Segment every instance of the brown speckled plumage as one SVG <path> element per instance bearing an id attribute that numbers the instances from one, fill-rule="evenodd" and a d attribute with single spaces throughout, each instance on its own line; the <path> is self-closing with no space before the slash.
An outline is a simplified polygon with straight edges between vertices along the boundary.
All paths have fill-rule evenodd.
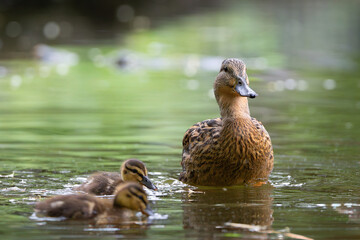
<path id="1" fill-rule="evenodd" d="M 102 202 L 106 199 L 99 199 L 94 196 L 86 194 L 81 194 L 77 195 L 74 194 L 70 195 L 62 195 L 56 196 L 46 200 L 40 202 L 36 204 L 35 210 L 40 216 L 42 215 L 52 217 L 63 217 L 71 219 L 89 219 L 93 218 L 104 211 L 112 205 L 107 202 L 111 200 L 104 202 Z"/>
<path id="2" fill-rule="evenodd" d="M 194 125 L 186 131 L 183 140 L 183 154 L 181 163 L 183 170 L 180 175 L 180 180 L 188 184 L 199 185 L 225 186 L 266 181 L 273 168 L 273 151 L 270 137 L 262 124 L 254 118 L 250 117 L 247 97 L 253 98 L 258 95 L 248 86 L 249 82 L 247 77 L 245 64 L 241 60 L 235 59 L 226 59 L 222 64 L 220 72 L 215 82 L 214 87 L 215 96 L 220 108 L 222 118 L 211 119 L 200 122 Z"/>
<path id="3" fill-rule="evenodd" d="M 114 194 L 115 187 L 124 182 L 122 179 L 121 174 L 117 172 L 97 172 L 93 174 L 86 180 L 87 181 L 78 187 L 74 189 L 76 190 L 98 195 L 110 195 Z"/>
<path id="4" fill-rule="evenodd" d="M 93 174 L 81 185 L 74 190 L 90 193 L 97 195 L 111 195 L 115 193 L 115 190 L 118 185 L 127 181 L 131 181 L 138 182 L 142 184 L 151 189 L 155 189 L 156 191 L 156 186 L 151 183 L 147 176 L 147 170 L 144 163 L 136 159 L 127 159 L 122 165 L 120 170 L 121 174 L 118 172 L 97 172 Z"/>
<path id="5" fill-rule="evenodd" d="M 148 203 L 146 193 L 140 185 L 136 183 L 123 183 L 117 187 L 117 193 L 113 199 L 104 199 L 98 198 L 92 195 L 84 194 L 58 195 L 37 203 L 35 207 L 35 211 L 38 216 L 59 217 L 64 217 L 68 219 L 94 219 L 98 223 L 105 223 L 107 218 L 112 219 L 116 218 L 117 220 L 134 216 L 134 211 L 140 211 L 147 215 L 146 209 Z"/>

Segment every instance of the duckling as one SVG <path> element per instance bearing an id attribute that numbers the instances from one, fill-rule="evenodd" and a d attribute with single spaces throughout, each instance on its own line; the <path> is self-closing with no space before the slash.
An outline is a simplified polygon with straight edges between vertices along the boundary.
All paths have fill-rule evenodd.
<path id="1" fill-rule="evenodd" d="M 139 183 L 132 182 L 120 184 L 117 188 L 117 192 L 114 199 L 103 199 L 87 194 L 81 194 L 61 195 L 53 197 L 37 203 L 35 207 L 35 212 L 37 216 L 58 217 L 64 217 L 68 219 L 84 220 L 87 219 L 94 219 L 96 223 L 105 223 L 108 218 L 122 219 L 134 216 L 134 211 L 139 211 L 148 216 L 152 213 L 148 205 L 147 195 Z"/>
<path id="2" fill-rule="evenodd" d="M 122 165 L 120 169 L 120 173 L 114 172 L 97 172 L 93 174 L 89 177 L 85 183 L 84 183 L 73 190 L 82 191 L 98 195 L 112 195 L 119 184 L 129 181 L 138 182 L 150 189 L 157 190 L 157 188 L 150 180 L 147 176 L 147 170 L 145 165 L 143 162 L 136 159 L 127 159 Z"/>
<path id="3" fill-rule="evenodd" d="M 256 92 L 249 87 L 249 80 L 246 71 L 246 66 L 244 62 L 238 59 L 231 58 L 223 60 L 220 71 L 214 83 L 214 91 L 215 97 L 220 109 L 221 118 L 210 119 L 197 123 L 187 130 L 183 138 L 182 171 L 179 178 L 182 182 L 193 185 L 224 186 L 246 184 L 257 184 L 266 181 L 273 168 L 273 149 L 269 134 L 264 127 L 262 123 L 251 117 L 248 105 L 248 98 L 254 98 L 257 96 Z"/>

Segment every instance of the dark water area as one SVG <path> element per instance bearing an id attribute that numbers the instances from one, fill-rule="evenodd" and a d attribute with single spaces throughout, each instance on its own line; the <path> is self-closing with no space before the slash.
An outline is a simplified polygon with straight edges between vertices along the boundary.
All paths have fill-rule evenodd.
<path id="1" fill-rule="evenodd" d="M 88 35 L 80 36 L 82 40 L 72 42 L 71 35 L 62 41 L 61 34 L 49 40 L 44 33 L 45 22 L 28 49 L 13 45 L 7 46 L 5 20 L 2 25 L 0 73 L 0 218 L 0 234 L 3 239 L 88 239 L 92 238 L 113 239 L 229 239 L 360 239 L 360 133 L 359 8 L 358 1 L 228 1 L 226 5 L 202 6 L 198 0 L 196 9 L 177 16 L 160 15 L 155 25 L 134 25 L 134 18 L 128 21 L 128 28 L 105 29 L 113 34 L 101 39 Z M 242 58 L 246 63 L 251 86 L 260 96 L 249 100 L 251 115 L 262 122 L 270 134 L 274 148 L 275 162 L 269 183 L 260 187 L 240 186 L 215 188 L 190 186 L 177 181 L 180 170 L 183 134 L 193 123 L 220 115 L 212 91 L 212 85 L 223 59 L 228 57 Z M 150 177 L 158 188 L 157 192 L 147 191 L 155 214 L 144 221 L 141 217 L 131 222 L 100 226 L 95 226 L 85 222 L 36 217 L 32 212 L 35 202 L 53 195 L 73 193 L 72 187 L 81 184 L 93 171 L 117 171 L 124 159 L 137 158 L 146 163 Z M 55 36 L 51 30 L 62 29 L 61 21 L 45 14 L 46 20 L 55 23 L 49 27 L 50 36 Z M 138 6 L 125 2 L 116 7 L 125 5 L 134 9 L 134 17 L 146 15 L 146 8 L 137 16 Z M 22 31 L 15 39 L 29 36 Z M 67 20 L 72 26 L 77 26 L 76 20 Z M 93 28 L 85 29 L 91 34 Z"/>

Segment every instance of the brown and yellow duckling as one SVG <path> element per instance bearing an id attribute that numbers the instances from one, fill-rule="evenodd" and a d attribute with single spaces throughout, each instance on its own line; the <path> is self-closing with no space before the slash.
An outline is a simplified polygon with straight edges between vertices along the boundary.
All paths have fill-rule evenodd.
<path id="1" fill-rule="evenodd" d="M 264 127 L 262 123 L 251 117 L 248 105 L 248 98 L 254 98 L 258 95 L 249 87 L 249 80 L 246 71 L 246 67 L 243 61 L 236 59 L 227 59 L 222 62 L 220 71 L 214 83 L 214 93 L 220 109 L 221 118 L 210 119 L 197 123 L 187 130 L 183 139 L 183 152 L 181 165 L 183 169 L 180 175 L 180 180 L 186 183 L 195 185 L 222 186 L 237 185 L 247 183 L 256 184 L 266 181 L 273 168 L 273 149 L 269 134 Z"/>
<path id="2" fill-rule="evenodd" d="M 122 165 L 120 169 L 120 173 L 116 172 L 97 172 L 93 174 L 81 185 L 74 189 L 78 191 L 83 191 L 89 193 L 97 195 L 112 195 L 119 184 L 130 181 L 139 183 L 145 186 L 150 189 L 157 190 L 157 188 L 150 180 L 147 175 L 148 174 L 147 169 L 145 165 L 142 161 L 135 159 L 127 159 Z"/>
<path id="3" fill-rule="evenodd" d="M 87 194 L 83 194 L 61 195 L 53 197 L 37 203 L 35 207 L 36 216 L 57 217 L 64 217 L 68 219 L 78 219 L 76 220 L 94 219 L 96 223 L 107 223 L 109 219 L 115 219 L 119 220 L 129 218 L 135 215 L 134 211 L 139 211 L 148 216 L 151 212 L 148 203 L 147 196 L 142 186 L 134 182 L 127 183 L 124 183 L 118 186 L 114 199 L 103 199 Z"/>

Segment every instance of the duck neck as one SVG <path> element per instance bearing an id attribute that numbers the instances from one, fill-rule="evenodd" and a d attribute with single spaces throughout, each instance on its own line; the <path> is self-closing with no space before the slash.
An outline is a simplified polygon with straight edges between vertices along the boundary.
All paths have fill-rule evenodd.
<path id="1" fill-rule="evenodd" d="M 250 118 L 250 113 L 248 103 L 248 99 L 245 97 L 240 97 L 240 96 L 233 98 L 235 97 L 220 96 L 222 97 L 217 98 L 217 100 L 220 110 L 221 116 L 223 120 L 227 119 L 231 119 L 233 120 L 243 118 Z"/>

